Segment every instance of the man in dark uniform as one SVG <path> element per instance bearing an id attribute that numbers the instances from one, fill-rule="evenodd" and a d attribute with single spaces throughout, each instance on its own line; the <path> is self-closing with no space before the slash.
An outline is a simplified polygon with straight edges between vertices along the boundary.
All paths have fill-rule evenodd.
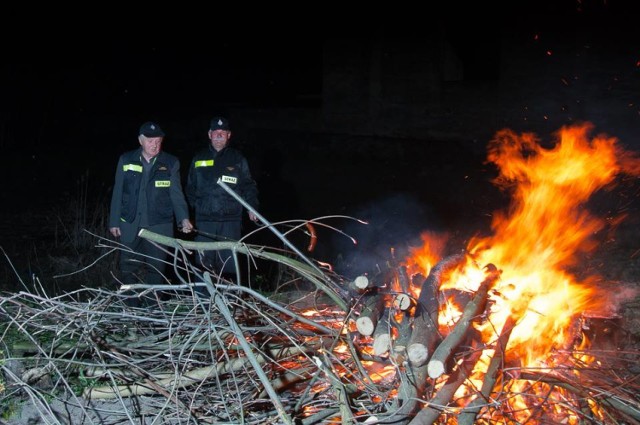
<path id="1" fill-rule="evenodd" d="M 180 176 L 180 166 L 178 158 L 160 150 L 165 134 L 159 126 L 152 122 L 146 122 L 140 127 L 138 139 L 141 148 L 121 154 L 117 165 L 110 209 L 109 230 L 111 234 L 130 249 L 121 251 L 119 265 L 122 284 L 142 283 L 155 284 L 165 283 L 164 272 L 167 253 L 150 242 L 137 236 L 140 230 L 145 229 L 167 236 L 174 236 L 174 218 L 183 232 L 188 233 L 194 228 L 189 219 L 189 212 L 182 188 Z"/>
<path id="2" fill-rule="evenodd" d="M 195 238 L 196 241 L 210 242 L 215 241 L 236 241 L 241 239 L 243 206 L 217 183 L 218 179 L 224 182 L 253 208 L 258 209 L 258 193 L 257 186 L 251 175 L 247 160 L 239 150 L 228 146 L 231 135 L 231 131 L 228 120 L 222 117 L 216 117 L 211 120 L 208 136 L 210 141 L 209 146 L 196 153 L 190 165 L 185 193 L 190 204 L 195 210 L 195 221 L 199 231 Z M 202 266 L 216 273 L 230 277 L 235 275 L 235 265 L 230 249 L 221 251 L 204 251 L 199 259 Z M 257 218 L 253 212 L 248 211 L 249 219 L 255 222 Z"/>

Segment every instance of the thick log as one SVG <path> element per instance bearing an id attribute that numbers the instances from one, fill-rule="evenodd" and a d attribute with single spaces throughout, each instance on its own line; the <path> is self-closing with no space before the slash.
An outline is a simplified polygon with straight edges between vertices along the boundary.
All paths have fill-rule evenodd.
<path id="1" fill-rule="evenodd" d="M 412 343 L 407 348 L 407 354 L 410 362 L 414 365 L 419 366 L 426 363 L 429 357 L 430 351 L 426 344 L 420 343 Z M 429 343 L 429 345 L 435 345 L 435 343 Z"/>
<path id="2" fill-rule="evenodd" d="M 382 355 L 386 353 L 390 350 L 391 346 L 391 331 L 389 317 L 389 311 L 385 310 L 381 316 L 377 324 L 373 334 L 373 351 L 374 355 L 378 356 Z"/>
<path id="3" fill-rule="evenodd" d="M 413 303 L 412 298 L 409 294 L 405 293 L 399 293 L 401 294 L 396 294 L 393 300 L 393 307 L 398 310 L 406 311 L 409 310 Z"/>
<path id="4" fill-rule="evenodd" d="M 412 320 L 407 312 L 403 312 L 399 315 L 401 320 L 396 320 L 396 316 L 390 316 L 391 325 L 398 330 L 397 331 L 392 338 L 393 353 L 392 351 L 392 359 L 398 363 L 401 364 L 407 361 L 408 357 L 407 350 L 412 331 Z"/>
<path id="5" fill-rule="evenodd" d="M 384 309 L 384 297 L 380 294 L 376 293 L 366 297 L 360 315 L 356 321 L 356 326 L 358 330 L 362 335 L 369 336 L 373 334 L 380 317 Z"/>
<path id="6" fill-rule="evenodd" d="M 368 277 L 364 275 L 359 275 L 354 280 L 349 283 L 349 288 L 352 292 L 359 293 L 363 293 L 375 287 L 375 285 L 373 285 L 373 281 L 368 278 Z"/>
<path id="7" fill-rule="evenodd" d="M 495 344 L 494 350 L 494 354 L 490 362 L 484 377 L 481 390 L 477 397 L 466 406 L 460 414 L 458 418 L 458 425 L 473 425 L 479 412 L 483 406 L 492 404 L 490 397 L 492 391 L 495 386 L 499 369 L 504 364 L 505 350 L 512 331 L 518 320 L 511 314 L 506 321 L 498 338 Z"/>
<path id="8" fill-rule="evenodd" d="M 410 280 L 407 273 L 407 269 L 406 266 L 401 266 L 397 268 L 397 274 L 398 282 L 400 287 L 400 291 L 404 293 L 408 293 L 410 289 Z"/>
<path id="9" fill-rule="evenodd" d="M 405 368 L 400 370 L 401 378 L 399 379 L 400 383 L 394 408 L 389 410 L 392 414 L 386 417 L 376 419 L 373 423 L 380 424 L 406 425 L 412 419 L 422 403 L 421 398 L 425 390 L 427 382 L 427 366 L 413 367 L 408 363 Z"/>
<path id="10" fill-rule="evenodd" d="M 399 344 L 396 340 L 392 345 L 392 349 L 390 353 L 390 357 L 393 362 L 397 364 L 403 364 L 407 361 L 408 357 L 407 352 L 407 348 L 405 344 Z"/>
<path id="11" fill-rule="evenodd" d="M 459 254 L 444 259 L 434 266 L 428 276 L 422 284 L 420 295 L 417 302 L 413 327 L 407 350 L 410 362 L 417 367 L 427 362 L 429 356 L 441 338 L 438 329 L 438 319 L 439 305 L 437 293 L 444 273 L 461 264 L 465 258 L 463 254 Z"/>
<path id="12" fill-rule="evenodd" d="M 423 283 L 426 278 L 422 273 L 416 273 L 411 276 L 411 282 L 412 286 L 419 287 L 417 286 L 422 286 Z"/>
<path id="13" fill-rule="evenodd" d="M 452 331 L 435 350 L 428 364 L 428 374 L 433 380 L 445 373 L 445 366 L 452 353 L 465 338 L 468 330 L 471 324 L 485 308 L 489 290 L 495 285 L 500 275 L 500 273 L 494 265 L 490 264 L 486 267 L 488 273 L 487 277 L 480 285 L 471 302 L 467 304 L 460 318 L 454 327 Z"/>
<path id="14" fill-rule="evenodd" d="M 409 425 L 430 425 L 434 423 L 445 410 L 450 403 L 457 390 L 470 375 L 482 352 L 481 350 L 475 350 L 472 355 L 463 361 L 448 378 L 446 382 L 428 402 L 425 406 L 409 423 Z"/>

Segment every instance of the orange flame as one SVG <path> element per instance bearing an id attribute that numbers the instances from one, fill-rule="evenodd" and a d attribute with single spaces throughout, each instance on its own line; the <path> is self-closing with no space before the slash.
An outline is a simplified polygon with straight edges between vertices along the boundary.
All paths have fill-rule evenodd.
<path id="1" fill-rule="evenodd" d="M 447 235 L 429 232 L 425 232 L 420 236 L 424 244 L 420 247 L 410 249 L 411 257 L 407 264 L 407 271 L 409 275 L 417 273 L 422 273 L 426 276 L 437 262 L 437 260 L 441 257 L 448 238 Z"/>
<path id="2" fill-rule="evenodd" d="M 571 325 L 579 314 L 585 311 L 603 311 L 609 308 L 605 291 L 591 285 L 594 277 L 580 281 L 568 270 L 578 262 L 578 254 L 593 250 L 597 246 L 592 236 L 604 227 L 605 221 L 591 215 L 583 206 L 594 192 L 612 184 L 617 174 L 624 172 L 637 175 L 640 165 L 638 158 L 620 149 L 615 138 L 600 135 L 591 139 L 588 137 L 593 127 L 590 123 L 561 128 L 554 147 L 543 148 L 535 135 L 528 133 L 519 135 L 508 129 L 499 131 L 489 145 L 488 161 L 496 165 L 499 173 L 494 181 L 499 187 L 512 193 L 512 202 L 507 211 L 495 213 L 492 224 L 493 236 L 477 237 L 468 242 L 467 250 L 473 261 L 441 283 L 441 288 L 456 288 L 466 291 L 475 291 L 485 275 L 481 268 L 490 263 L 502 270 L 501 278 L 494 290 L 492 298 L 491 317 L 482 331 L 486 341 L 496 340 L 496 329 L 500 330 L 510 315 L 519 318 L 506 347 L 510 357 L 519 359 L 522 366 L 549 364 L 549 353 L 555 348 L 563 348 L 572 343 Z M 419 262 L 418 250 L 412 261 Z"/>
<path id="3" fill-rule="evenodd" d="M 456 397 L 476 396 L 469 389 L 481 387 L 489 364 L 499 347 L 493 346 L 506 326 L 508 339 L 503 360 L 516 375 L 528 367 L 547 370 L 567 360 L 567 350 L 583 349 L 589 343 L 585 337 L 580 348 L 576 325 L 581 314 L 587 312 L 610 314 L 617 305 L 605 288 L 594 285 L 596 275 L 579 280 L 570 270 L 579 263 L 580 254 L 594 250 L 597 244 L 593 237 L 606 226 L 606 221 L 590 214 L 584 206 L 594 192 L 612 186 L 617 175 L 623 173 L 640 175 L 640 161 L 637 156 L 620 148 L 617 139 L 601 135 L 591 138 L 592 124 L 586 123 L 562 128 L 556 133 L 557 139 L 551 148 L 544 148 L 533 133 L 517 134 L 507 129 L 499 131 L 489 145 L 488 161 L 497 166 L 498 174 L 493 183 L 512 194 L 512 201 L 508 210 L 495 213 L 492 223 L 493 236 L 473 238 L 468 244 L 466 261 L 455 269 L 441 275 L 438 283 L 441 296 L 450 291 L 454 294 L 446 302 L 440 301 L 439 323 L 443 332 L 455 325 L 465 306 L 455 300 L 476 291 L 486 276 L 485 266 L 492 264 L 500 269 L 500 278 L 490 293 L 490 301 L 485 320 L 476 325 L 486 346 L 468 381 L 474 385 L 459 387 Z M 527 422 L 531 400 L 563 399 L 569 396 L 543 383 L 517 379 L 504 384 L 515 396 L 506 404 L 512 415 Z M 425 247 L 413 252 L 407 264 L 415 264 L 426 276 L 438 260 L 436 254 L 443 252 L 443 239 L 424 234 Z M 558 403 L 550 413 L 569 423 L 578 423 L 577 417 Z M 583 354 L 579 360 L 588 363 L 596 360 Z"/>
<path id="4" fill-rule="evenodd" d="M 576 263 L 577 253 L 592 250 L 597 246 L 590 237 L 604 226 L 604 221 L 589 214 L 583 207 L 593 193 L 611 183 L 621 169 L 618 158 L 623 156 L 614 138 L 599 136 L 591 140 L 587 137 L 592 128 L 591 123 L 560 129 L 558 143 L 551 149 L 543 149 L 532 134 L 517 135 L 508 130 L 501 130 L 489 146 L 489 160 L 498 166 L 499 174 L 495 181 L 499 186 L 513 190 L 513 202 L 508 212 L 495 215 L 492 225 L 494 236 L 472 240 L 467 248 L 479 264 L 493 263 L 502 269 L 502 282 L 498 290 L 503 297 L 496 299 L 496 313 L 504 315 L 500 323 L 512 312 L 523 315 L 511 336 L 509 348 L 520 346 L 519 353 L 526 366 L 544 357 L 553 349 L 567 344 L 567 329 L 577 314 L 587 310 L 599 310 L 603 309 L 595 288 L 577 280 L 566 270 Z"/>

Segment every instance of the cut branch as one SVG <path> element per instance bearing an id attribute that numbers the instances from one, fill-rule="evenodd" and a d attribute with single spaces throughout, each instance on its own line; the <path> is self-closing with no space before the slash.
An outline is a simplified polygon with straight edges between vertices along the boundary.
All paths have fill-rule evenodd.
<path id="1" fill-rule="evenodd" d="M 391 346 L 391 333 L 389 317 L 389 311 L 385 310 L 377 324 L 373 336 L 374 340 L 373 345 L 373 351 L 375 356 L 380 356 L 386 353 L 390 350 Z"/>
<path id="2" fill-rule="evenodd" d="M 441 261 L 433 267 L 427 278 L 423 281 L 417 304 L 413 328 L 408 346 L 408 353 L 409 359 L 414 366 L 420 366 L 427 362 L 430 354 L 434 349 L 441 337 L 438 330 L 438 321 L 439 305 L 437 293 L 440 286 L 442 277 L 446 272 L 459 265 L 464 259 L 464 255 L 456 255 L 447 258 Z"/>
<path id="3" fill-rule="evenodd" d="M 471 302 L 468 303 L 451 333 L 449 334 L 437 348 L 428 364 L 428 374 L 433 380 L 445 373 L 445 365 L 453 352 L 464 339 L 469 328 L 473 320 L 477 319 L 480 312 L 484 311 L 489 291 L 496 283 L 500 275 L 500 273 L 494 265 L 490 264 L 487 267 L 488 275 L 480 285 Z"/>
<path id="4" fill-rule="evenodd" d="M 513 315 L 509 315 L 498 338 L 494 347 L 495 351 L 487 369 L 480 392 L 475 399 L 466 406 L 459 416 L 458 421 L 458 425 L 473 425 L 479 412 L 484 405 L 491 404 L 490 395 L 496 384 L 498 370 L 503 366 L 506 347 L 512 331 L 516 324 L 517 320 Z"/>
<path id="5" fill-rule="evenodd" d="M 481 350 L 477 350 L 470 356 L 462 362 L 448 378 L 446 382 L 428 402 L 426 406 L 421 410 L 408 425 L 432 425 L 445 410 L 450 403 L 457 390 L 468 377 L 473 369 L 481 354 Z"/>
<path id="6" fill-rule="evenodd" d="M 373 334 L 379 319 L 384 309 L 384 297 L 377 292 L 366 297 L 360 315 L 356 321 L 356 325 L 358 330 L 362 335 L 369 336 Z"/>

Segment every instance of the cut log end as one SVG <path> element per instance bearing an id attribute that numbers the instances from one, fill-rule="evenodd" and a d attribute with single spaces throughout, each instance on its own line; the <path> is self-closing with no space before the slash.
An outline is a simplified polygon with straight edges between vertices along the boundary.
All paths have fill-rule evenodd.
<path id="1" fill-rule="evenodd" d="M 373 346 L 373 351 L 375 356 L 380 356 L 386 353 L 390 350 L 391 346 L 391 339 L 389 334 L 380 334 L 374 339 Z"/>
<path id="2" fill-rule="evenodd" d="M 403 364 L 406 361 L 407 357 L 406 347 L 403 345 L 395 344 L 391 353 L 391 357 L 393 361 L 399 364 Z"/>
<path id="3" fill-rule="evenodd" d="M 443 375 L 445 371 L 445 366 L 443 362 L 438 360 L 433 360 L 428 363 L 427 370 L 429 377 L 433 379 L 436 379 Z"/>
<path id="4" fill-rule="evenodd" d="M 365 276 L 361 275 L 361 276 L 356 277 L 354 281 L 354 286 L 360 289 L 366 289 L 369 285 L 369 279 Z"/>
<path id="5" fill-rule="evenodd" d="M 418 367 L 424 365 L 428 359 L 429 353 L 427 347 L 423 344 L 418 343 L 410 344 L 407 350 L 409 360 L 411 364 Z"/>
<path id="6" fill-rule="evenodd" d="M 364 336 L 368 336 L 372 335 L 375 329 L 375 324 L 373 320 L 369 317 L 359 317 L 356 321 L 356 326 L 359 332 Z"/>
<path id="7" fill-rule="evenodd" d="M 398 294 L 395 298 L 393 302 L 394 309 L 395 308 L 399 310 L 405 311 L 409 309 L 411 305 L 411 298 L 409 295 L 405 294 Z"/>

